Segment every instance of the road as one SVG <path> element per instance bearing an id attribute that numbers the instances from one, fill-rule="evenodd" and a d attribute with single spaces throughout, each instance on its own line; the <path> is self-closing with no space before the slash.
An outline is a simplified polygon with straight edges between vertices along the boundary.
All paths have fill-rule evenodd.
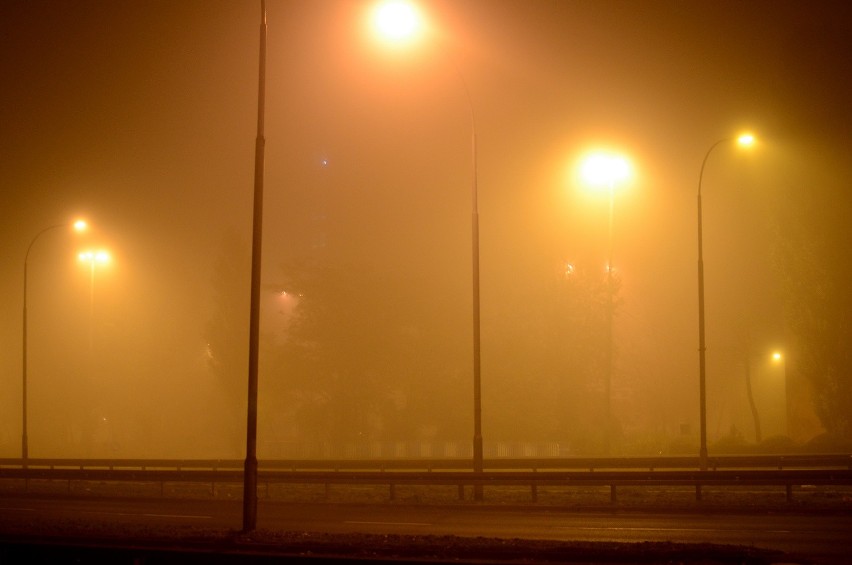
<path id="1" fill-rule="evenodd" d="M 570 511 L 552 508 L 453 505 L 449 506 L 374 504 L 299 504 L 264 501 L 259 505 L 258 528 L 268 530 L 331 533 L 352 533 L 514 538 L 545 540 L 612 542 L 660 541 L 743 545 L 779 550 L 810 558 L 820 563 L 846 563 L 852 552 L 852 514 L 846 511 L 829 514 L 757 513 L 711 513 L 646 511 Z M 207 500 L 7 497 L 0 500 L 0 529 L 8 524 L 36 523 L 47 524 L 78 520 L 90 525 L 98 524 L 157 527 L 238 529 L 241 523 L 241 502 L 235 501 Z"/>

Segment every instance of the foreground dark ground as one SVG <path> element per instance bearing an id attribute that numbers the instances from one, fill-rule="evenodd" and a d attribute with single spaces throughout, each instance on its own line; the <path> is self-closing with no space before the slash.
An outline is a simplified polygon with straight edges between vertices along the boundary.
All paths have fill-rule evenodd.
<path id="1" fill-rule="evenodd" d="M 193 563 L 234 564 L 277 563 L 328 563 L 344 561 L 358 563 L 471 563 L 658 564 L 745 564 L 809 563 L 809 561 L 779 552 L 745 547 L 703 544 L 645 543 L 631 544 L 566 542 L 483 538 L 390 536 L 313 534 L 293 532 L 270 532 L 261 530 L 249 536 L 225 532 L 200 532 L 163 538 L 149 534 L 110 536 L 88 536 L 84 539 L 49 536 L 3 540 L 0 549 L 0 563 L 64 563 L 87 564 L 113 563 L 152 564 Z"/>
<path id="2" fill-rule="evenodd" d="M 654 542 L 630 543 L 540 540 L 432 535 L 386 535 L 272 530 L 263 528 L 247 533 L 225 528 L 99 522 L 82 515 L 51 519 L 25 515 L 14 520 L 0 517 L 0 563 L 90 563 L 167 564 L 176 563 L 319 563 L 345 561 L 360 563 L 590 563 L 703 564 L 741 564 L 816 563 L 807 557 L 748 546 Z M 561 507 L 564 511 L 596 509 L 629 510 L 639 507 L 651 510 L 691 513 L 740 512 L 755 516 L 784 512 L 826 514 L 852 512 L 852 493 L 846 490 L 799 490 L 791 503 L 777 489 L 755 490 L 709 490 L 698 503 L 691 489 L 624 489 L 614 506 L 605 492 L 540 492 L 538 506 Z M 324 491 L 309 489 L 270 494 L 277 500 L 290 498 L 308 504 L 340 503 L 422 505 L 449 504 L 450 492 L 421 489 L 401 494 L 399 502 L 388 502 L 382 490 L 351 488 Z M 115 485 L 97 484 L 74 485 L 71 493 L 62 485 L 30 485 L 36 492 L 23 492 L 15 485 L 6 484 L 0 491 L 0 498 L 57 497 L 116 497 Z M 487 504 L 502 508 L 531 505 L 526 491 L 490 491 Z M 214 498 L 235 500 L 239 492 L 225 485 L 211 493 Z M 210 498 L 210 491 L 180 491 L 168 497 Z M 468 506 L 482 503 L 455 500 L 454 504 Z M 136 493 L 131 498 L 148 497 L 149 493 Z"/>

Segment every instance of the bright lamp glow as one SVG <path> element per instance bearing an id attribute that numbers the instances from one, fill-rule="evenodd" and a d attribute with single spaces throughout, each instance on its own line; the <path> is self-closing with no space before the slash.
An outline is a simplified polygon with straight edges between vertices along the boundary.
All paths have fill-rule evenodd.
<path id="1" fill-rule="evenodd" d="M 778 352 L 773 352 L 771 357 L 774 362 L 778 362 L 782 360 L 784 358 L 783 357 L 782 353 Z"/>
<path id="2" fill-rule="evenodd" d="M 596 153 L 588 156 L 583 162 L 581 166 L 581 175 L 584 181 L 592 185 L 601 185 L 610 186 L 616 182 L 623 181 L 629 178 L 630 174 L 630 165 L 626 158 L 618 155 L 600 153 Z"/>
<path id="3" fill-rule="evenodd" d="M 78 232 L 82 232 L 87 230 L 88 229 L 88 225 L 86 221 L 81 219 L 77 219 L 73 224 L 73 229 Z"/>
<path id="4" fill-rule="evenodd" d="M 406 40 L 416 35 L 422 26 L 422 21 L 419 13 L 414 5 L 403 0 L 389 0 L 377 6 L 373 14 L 373 24 L 376 31 L 383 38 L 395 42 Z"/>
<path id="5" fill-rule="evenodd" d="M 104 264 L 109 262 L 111 258 L 109 252 L 105 250 L 89 250 L 81 252 L 78 256 L 80 261 L 94 264 L 97 263 Z"/>
<path id="6" fill-rule="evenodd" d="M 748 133 L 744 133 L 737 138 L 737 143 L 741 146 L 745 147 L 749 147 L 755 144 L 756 140 L 753 134 Z"/>

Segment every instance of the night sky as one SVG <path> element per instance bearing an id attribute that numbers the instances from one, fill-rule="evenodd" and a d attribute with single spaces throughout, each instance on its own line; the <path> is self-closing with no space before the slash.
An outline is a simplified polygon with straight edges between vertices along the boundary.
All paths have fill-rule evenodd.
<path id="1" fill-rule="evenodd" d="M 537 418 L 539 397 L 547 390 L 534 335 L 548 329 L 548 292 L 570 263 L 590 273 L 604 271 L 608 249 L 608 197 L 584 189 L 576 173 L 579 158 L 593 148 L 616 150 L 631 159 L 633 176 L 615 191 L 612 249 L 622 291 L 615 324 L 614 407 L 626 432 L 694 433 L 698 425 L 696 266 L 696 195 L 701 161 L 714 142 L 750 129 L 759 141 L 751 151 L 720 144 L 709 157 L 703 179 L 708 361 L 708 433 L 711 438 L 751 426 L 742 375 L 743 342 L 753 348 L 755 378 L 772 375 L 757 359 L 784 343 L 786 332 L 776 249 L 789 230 L 817 231 L 831 242 L 837 272 L 848 274 L 852 115 L 852 11 L 833 2 L 468 0 L 421 2 L 432 31 L 415 44 L 394 52 L 369 35 L 369 2 L 268 0 L 266 151 L 261 380 L 260 456 L 278 439 L 276 407 L 287 403 L 286 371 L 272 370 L 275 344 L 285 339 L 295 269 L 321 254 L 337 281 L 351 279 L 350 312 L 343 305 L 339 317 L 358 316 L 365 335 L 393 314 L 404 318 L 413 340 L 410 363 L 436 368 L 435 388 L 403 384 L 389 393 L 401 405 L 428 407 L 409 439 L 432 439 L 440 418 L 452 420 L 443 437 L 470 441 L 471 106 L 476 119 L 481 252 L 483 420 L 485 440 L 556 441 Z M 0 3 L 0 262 L 0 456 L 15 457 L 20 450 L 23 269 L 27 246 L 43 228 L 85 216 L 93 228 L 82 236 L 58 228 L 39 238 L 28 258 L 30 451 L 32 456 L 239 456 L 245 401 L 243 381 L 225 386 L 210 375 L 206 328 L 222 307 L 222 272 L 227 273 L 235 327 L 247 327 L 260 7 L 257 2 L 216 0 L 6 0 Z M 83 248 L 109 248 L 114 260 L 92 273 L 76 259 Z M 765 399 L 766 429 L 773 431 L 773 401 Z M 392 377 L 405 384 L 407 370 L 402 363 Z M 248 343 L 237 342 L 231 352 L 239 359 Z M 359 360 L 376 355 L 362 342 Z M 820 431 L 813 422 L 800 437 Z"/>

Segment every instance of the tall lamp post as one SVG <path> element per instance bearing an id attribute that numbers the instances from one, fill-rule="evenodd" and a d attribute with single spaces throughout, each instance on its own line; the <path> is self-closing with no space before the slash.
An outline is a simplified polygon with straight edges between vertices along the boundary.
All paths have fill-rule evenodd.
<path id="1" fill-rule="evenodd" d="M 28 415 L 27 398 L 28 340 L 27 296 L 28 280 L 28 261 L 30 253 L 35 243 L 41 236 L 50 231 L 67 226 L 65 223 L 52 225 L 43 229 L 34 236 L 29 245 L 26 252 L 24 262 L 23 299 L 23 306 L 22 319 L 23 323 L 22 340 L 22 452 L 22 465 L 26 468 L 28 460 L 28 438 L 27 429 Z M 77 220 L 72 226 L 75 232 L 84 232 L 87 228 L 87 223 L 82 220 Z"/>
<path id="2" fill-rule="evenodd" d="M 616 182 L 627 180 L 630 174 L 630 166 L 628 160 L 622 156 L 600 153 L 593 153 L 584 160 L 581 173 L 585 181 L 594 186 L 601 186 L 607 189 L 609 200 L 608 242 L 607 283 L 607 304 L 606 313 L 607 327 L 605 393 L 605 414 L 604 453 L 609 456 L 611 450 L 611 432 L 612 428 L 611 407 L 611 384 L 613 368 L 613 319 L 614 311 L 613 244 L 614 197 Z"/>
<path id="3" fill-rule="evenodd" d="M 753 145 L 755 140 L 752 134 L 744 134 L 738 137 L 729 137 L 720 139 L 711 145 L 704 156 L 699 174 L 697 200 L 698 261 L 698 323 L 699 345 L 699 391 L 700 413 L 700 435 L 699 464 L 701 470 L 708 470 L 708 460 L 706 433 L 706 355 L 705 332 L 703 243 L 702 236 L 702 195 L 701 190 L 704 170 L 709 157 L 713 150 L 721 144 L 735 141 L 740 145 L 746 147 Z"/>
<path id="4" fill-rule="evenodd" d="M 261 0 L 261 12 L 259 54 L 257 128 L 255 154 L 252 237 L 252 258 L 250 292 L 250 319 L 248 373 L 248 401 L 247 408 L 246 453 L 244 468 L 243 519 L 242 529 L 245 533 L 256 529 L 257 509 L 257 409 L 260 300 L 264 168 L 264 152 L 265 148 L 264 127 L 267 22 L 265 0 Z"/>
<path id="5" fill-rule="evenodd" d="M 484 468 L 483 439 L 482 430 L 480 318 L 480 280 L 478 192 L 476 119 L 470 90 L 464 75 L 456 65 L 455 70 L 462 84 L 469 113 L 471 133 L 471 199 L 472 271 L 472 328 L 473 350 L 473 409 L 474 425 L 473 448 L 473 472 L 482 472 Z M 389 40 L 396 41 L 410 38 L 416 34 L 422 26 L 422 21 L 416 9 L 408 2 L 400 0 L 390 0 L 379 5 L 373 15 L 374 26 L 379 35 Z M 483 500 L 482 485 L 475 485 L 474 496 L 476 500 Z"/>

